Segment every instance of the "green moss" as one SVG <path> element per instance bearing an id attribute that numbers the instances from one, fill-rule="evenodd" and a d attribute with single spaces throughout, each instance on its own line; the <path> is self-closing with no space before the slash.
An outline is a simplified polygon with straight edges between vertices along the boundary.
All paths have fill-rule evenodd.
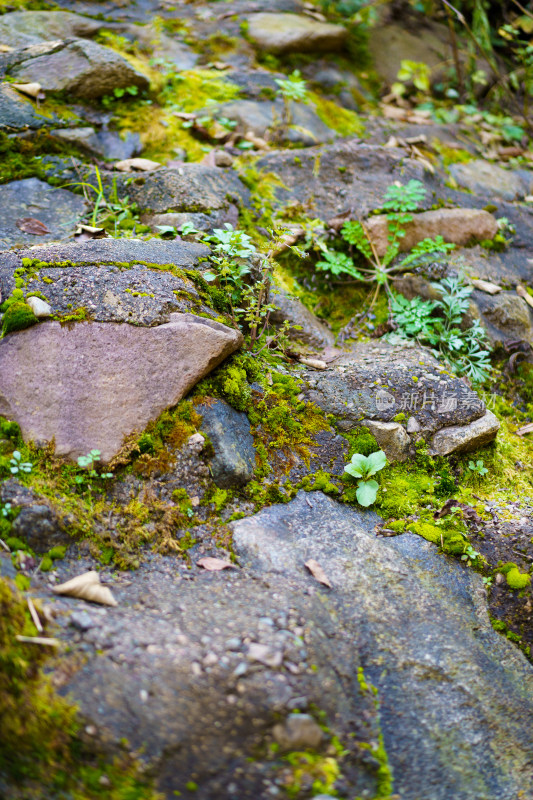
<path id="1" fill-rule="evenodd" d="M 362 136 L 365 131 L 365 127 L 358 114 L 351 110 L 341 107 L 334 102 L 323 97 L 313 92 L 310 92 L 310 97 L 315 107 L 318 116 L 327 126 L 341 135 L 346 137 L 351 136 Z"/>
<path id="2" fill-rule="evenodd" d="M 376 511 L 386 518 L 402 518 L 419 511 L 421 506 L 433 503 L 434 479 L 424 470 L 411 462 L 388 464 L 380 474 L 380 490 L 375 505 Z"/>
<path id="3" fill-rule="evenodd" d="M 136 762 L 126 754 L 102 749 L 96 744 L 89 745 L 82 737 L 83 723 L 78 719 L 76 708 L 56 693 L 49 678 L 42 673 L 50 649 L 17 641 L 16 635 L 37 636 L 25 601 L 8 581 L 0 578 L 0 728 L 2 732 L 2 747 L 0 751 L 0 771 L 3 787 L 10 797 L 37 800 L 44 797 L 70 797 L 74 800 L 102 800 L 104 793 L 107 800 L 162 800 L 144 779 Z M 109 780 L 105 789 L 99 781 L 104 773 Z"/>
<path id="4" fill-rule="evenodd" d="M 64 558 L 66 553 L 66 546 L 56 546 L 51 548 L 48 554 L 53 560 L 60 560 Z"/>
<path id="5" fill-rule="evenodd" d="M 509 587 L 513 589 L 522 589 L 528 586 L 531 582 L 531 576 L 527 573 L 521 573 L 517 565 L 512 562 L 507 562 L 506 564 L 498 564 L 497 571 L 505 575 Z"/>
<path id="6" fill-rule="evenodd" d="M 47 572 L 53 569 L 53 561 L 50 557 L 49 555 L 45 555 L 41 560 L 40 564 L 40 568 L 42 572 Z"/>
<path id="7" fill-rule="evenodd" d="M 299 488 L 303 488 L 307 491 L 321 491 L 327 494 L 338 495 L 342 491 L 332 482 L 330 474 L 322 470 L 319 470 L 311 476 L 306 477 L 298 484 Z"/>
<path id="8" fill-rule="evenodd" d="M 439 526 L 426 521 L 420 521 L 409 524 L 409 530 L 442 548 L 443 551 L 449 554 L 458 555 L 463 554 L 465 545 L 468 543 L 462 532 L 452 527 Z"/>
<path id="9" fill-rule="evenodd" d="M 346 438 L 349 443 L 350 447 L 348 456 L 350 460 L 354 454 L 358 453 L 367 456 L 374 452 L 377 452 L 380 448 L 375 438 L 370 432 L 368 428 L 362 426 L 349 432 L 343 432 L 342 435 Z"/>
<path id="10" fill-rule="evenodd" d="M 23 302 L 20 301 L 12 303 L 7 309 L 2 320 L 2 338 L 10 333 L 28 328 L 37 323 L 38 320 L 30 306 Z"/>

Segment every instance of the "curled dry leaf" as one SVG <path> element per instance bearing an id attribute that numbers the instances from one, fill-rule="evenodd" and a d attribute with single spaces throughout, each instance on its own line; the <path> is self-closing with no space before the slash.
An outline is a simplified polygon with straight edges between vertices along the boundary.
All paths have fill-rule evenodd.
<path id="1" fill-rule="evenodd" d="M 10 84 L 12 88 L 14 88 L 21 93 L 32 98 L 36 100 L 45 100 L 45 94 L 40 84 L 36 82 L 32 83 L 27 83 L 23 84 L 13 83 Z"/>
<path id="2" fill-rule="evenodd" d="M 37 219 L 29 217 L 31 218 L 21 218 L 16 220 L 16 224 L 19 229 L 26 233 L 36 235 L 45 235 L 52 232 L 46 227 L 46 225 Z"/>
<path id="3" fill-rule="evenodd" d="M 109 588 L 102 585 L 98 573 L 94 571 L 89 571 L 78 576 L 58 586 L 53 587 L 52 591 L 56 594 L 68 596 L 110 606 L 117 606 L 117 603 L 112 594 Z"/>
<path id="4" fill-rule="evenodd" d="M 300 357 L 300 363 L 305 365 L 316 369 L 323 370 L 327 368 L 326 362 L 319 359 L 312 358 L 308 357 Z"/>
<path id="5" fill-rule="evenodd" d="M 210 557 L 206 557 L 199 559 L 196 563 L 196 565 L 203 568 L 208 571 L 220 571 L 226 569 L 232 568 L 236 568 L 236 565 L 226 560 Z"/>
<path id="6" fill-rule="evenodd" d="M 160 168 L 162 163 L 153 161 L 149 159 L 137 157 L 123 160 L 114 163 L 113 167 L 120 171 L 128 172 L 133 170 L 138 171 L 151 171 Z"/>
<path id="7" fill-rule="evenodd" d="M 533 296 L 531 296 L 523 286 L 519 285 L 516 288 L 517 294 L 524 299 L 529 306 L 533 308 Z"/>
<path id="8" fill-rule="evenodd" d="M 499 293 L 502 289 L 502 287 L 498 285 L 491 282 L 478 279 L 472 280 L 472 285 L 477 289 L 485 293 L 492 295 Z"/>
<path id="9" fill-rule="evenodd" d="M 313 559 L 311 559 L 305 562 L 305 566 L 311 574 L 317 581 L 326 586 L 330 588 L 334 588 L 333 587 L 321 566 Z"/>
<path id="10" fill-rule="evenodd" d="M 99 228 L 86 225 L 80 224 L 75 231 L 74 238 L 78 242 L 82 242 L 94 239 L 106 238 L 108 235 L 104 228 Z"/>

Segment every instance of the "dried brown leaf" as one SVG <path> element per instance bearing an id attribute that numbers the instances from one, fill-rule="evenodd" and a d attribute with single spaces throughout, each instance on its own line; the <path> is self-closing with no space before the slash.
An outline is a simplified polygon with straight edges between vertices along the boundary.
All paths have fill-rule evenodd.
<path id="1" fill-rule="evenodd" d="M 11 83 L 10 86 L 18 91 L 23 94 L 37 100 L 43 100 L 45 97 L 45 95 L 40 84 L 36 82 L 31 83 L 20 84 L 16 83 Z"/>
<path id="2" fill-rule="evenodd" d="M 138 171 L 150 171 L 155 170 L 161 167 L 161 163 L 153 161 L 149 159 L 136 157 L 119 161 L 114 163 L 113 167 L 119 171 L 128 172 L 133 170 Z"/>
<path id="3" fill-rule="evenodd" d="M 313 559 L 311 559 L 305 562 L 305 566 L 315 579 L 322 584 L 330 588 L 334 588 L 333 587 L 321 566 Z"/>
<path id="4" fill-rule="evenodd" d="M 516 430 L 515 432 L 517 435 L 522 436 L 526 434 L 533 433 L 533 423 L 529 423 Z"/>
<path id="5" fill-rule="evenodd" d="M 236 568 L 236 565 L 235 565 L 229 561 L 212 557 L 203 557 L 196 562 L 196 565 L 203 568 L 208 571 L 220 571 L 226 569 L 232 568 Z"/>
<path id="6" fill-rule="evenodd" d="M 304 365 L 311 367 L 315 369 L 323 370 L 327 369 L 327 363 L 322 360 L 314 358 L 302 356 L 299 360 Z"/>
<path id="7" fill-rule="evenodd" d="M 472 280 L 472 285 L 477 289 L 485 293 L 493 295 L 499 293 L 502 289 L 502 287 L 494 283 L 487 281 L 479 279 Z"/>
<path id="8" fill-rule="evenodd" d="M 89 571 L 78 576 L 58 586 L 53 587 L 52 590 L 55 594 L 69 596 L 105 605 L 113 606 L 117 606 L 117 603 L 108 587 L 103 586 L 100 582 L 100 578 L 97 572 L 93 571 Z"/>
<path id="9" fill-rule="evenodd" d="M 74 238 L 76 242 L 80 243 L 88 240 L 106 238 L 108 235 L 104 228 L 99 228 L 86 225 L 80 224 L 75 231 Z"/>
<path id="10" fill-rule="evenodd" d="M 21 218 L 16 220 L 16 224 L 19 229 L 26 233 L 36 235 L 44 235 L 51 232 L 46 226 L 46 225 L 37 219 L 29 217 L 31 218 Z"/>

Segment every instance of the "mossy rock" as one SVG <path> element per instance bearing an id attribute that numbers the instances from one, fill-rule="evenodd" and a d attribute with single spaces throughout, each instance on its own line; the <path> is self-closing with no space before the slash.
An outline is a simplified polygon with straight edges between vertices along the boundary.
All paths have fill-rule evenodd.
<path id="1" fill-rule="evenodd" d="M 2 338 L 9 333 L 25 329 L 37 323 L 38 320 L 30 306 L 22 301 L 17 301 L 8 306 L 3 318 L 2 329 Z"/>

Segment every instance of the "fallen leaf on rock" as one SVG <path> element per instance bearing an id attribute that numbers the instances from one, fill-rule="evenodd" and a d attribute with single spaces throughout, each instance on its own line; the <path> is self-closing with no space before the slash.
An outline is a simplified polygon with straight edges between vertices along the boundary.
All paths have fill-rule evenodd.
<path id="1" fill-rule="evenodd" d="M 533 433 L 533 423 L 529 423 L 515 431 L 516 435 L 522 436 L 529 433 Z"/>
<path id="2" fill-rule="evenodd" d="M 305 566 L 315 579 L 322 584 L 330 588 L 334 588 L 333 587 L 321 566 L 313 559 L 311 559 L 305 562 Z"/>
<path id="3" fill-rule="evenodd" d="M 316 369 L 323 370 L 327 368 L 327 363 L 319 359 L 301 356 L 299 360 L 302 364 Z"/>
<path id="4" fill-rule="evenodd" d="M 128 172 L 133 170 L 138 171 L 151 171 L 157 169 L 162 166 L 160 162 L 156 162 L 145 158 L 136 157 L 119 161 L 114 163 L 113 167 L 120 171 Z"/>
<path id="5" fill-rule="evenodd" d="M 434 519 L 440 519 L 451 513 L 454 507 L 461 509 L 462 518 L 466 521 L 471 522 L 477 525 L 482 525 L 482 520 L 473 507 L 469 505 L 456 500 L 453 498 L 449 498 L 444 504 L 442 508 L 434 513 Z"/>
<path id="6" fill-rule="evenodd" d="M 45 94 L 40 84 L 36 82 L 32 83 L 21 84 L 15 83 L 11 83 L 10 86 L 18 91 L 23 94 L 37 100 L 45 100 Z"/>
<path id="7" fill-rule="evenodd" d="M 231 65 L 225 62 L 219 61 L 210 62 L 208 66 L 212 68 L 220 71 L 224 71 L 230 69 Z"/>
<path id="8" fill-rule="evenodd" d="M 533 296 L 531 296 L 523 286 L 519 285 L 516 288 L 517 294 L 524 299 L 529 306 L 533 308 Z"/>
<path id="9" fill-rule="evenodd" d="M 36 235 L 44 235 L 51 232 L 44 223 L 34 218 L 21 218 L 16 220 L 16 224 L 19 229 L 26 233 Z"/>
<path id="10" fill-rule="evenodd" d="M 196 563 L 196 565 L 203 568 L 208 571 L 220 571 L 226 569 L 232 568 L 236 568 L 236 565 L 226 560 L 210 557 L 206 557 L 199 559 Z"/>
<path id="11" fill-rule="evenodd" d="M 56 594 L 69 596 L 105 605 L 114 606 L 118 605 L 112 594 L 109 588 L 102 585 L 98 573 L 94 571 L 89 571 L 78 576 L 58 586 L 52 587 L 52 591 Z"/>
<path id="12" fill-rule="evenodd" d="M 99 228 L 86 225 L 80 224 L 75 231 L 74 236 L 75 241 L 82 242 L 94 239 L 100 239 L 109 236 L 104 228 Z"/>
<path id="13" fill-rule="evenodd" d="M 502 290 L 502 287 L 498 286 L 498 285 L 491 282 L 479 279 L 475 279 L 471 281 L 475 288 L 479 290 L 492 295 L 496 294 Z"/>
<path id="14" fill-rule="evenodd" d="M 5 53 L 12 52 L 15 48 L 12 47 L 8 45 L 2 44 L 0 44 L 0 53 Z"/>

